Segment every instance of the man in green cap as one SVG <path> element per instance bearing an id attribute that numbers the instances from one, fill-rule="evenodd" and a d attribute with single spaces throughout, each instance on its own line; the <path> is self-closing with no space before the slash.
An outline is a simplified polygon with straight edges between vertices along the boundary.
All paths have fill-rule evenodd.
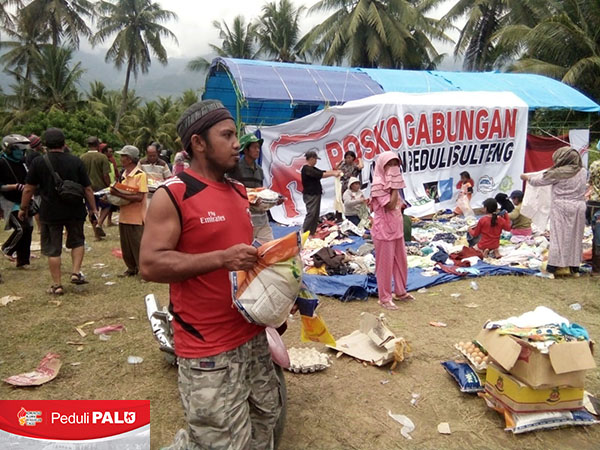
<path id="1" fill-rule="evenodd" d="M 263 139 L 259 139 L 254 133 L 249 133 L 244 135 L 239 139 L 240 145 L 240 152 L 243 156 L 240 159 L 236 168 L 230 173 L 230 177 L 240 182 L 247 188 L 257 188 L 263 186 L 264 178 L 264 174 L 262 168 L 257 162 L 259 158 Z M 254 209 L 251 205 L 250 209 L 253 228 L 253 238 L 262 243 L 273 240 L 273 234 L 269 222 L 268 213 Z"/>

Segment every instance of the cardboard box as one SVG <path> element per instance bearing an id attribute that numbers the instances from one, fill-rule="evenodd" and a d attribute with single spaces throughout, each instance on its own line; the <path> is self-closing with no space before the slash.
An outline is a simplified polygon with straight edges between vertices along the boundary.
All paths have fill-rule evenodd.
<path id="1" fill-rule="evenodd" d="M 397 340 L 402 342 L 403 338 L 397 338 L 393 332 L 387 328 L 382 317 L 377 317 L 368 313 L 361 313 L 360 328 L 348 335 L 341 338 L 336 341 L 336 346 L 327 346 L 356 358 L 378 366 L 382 366 L 390 362 L 394 359 L 394 352 Z"/>
<path id="2" fill-rule="evenodd" d="M 494 330 L 483 329 L 479 334 L 476 339 L 485 349 L 493 360 L 503 369 L 521 381 L 536 389 L 560 386 L 583 388 L 585 379 L 586 371 L 596 367 L 592 352 L 593 342 L 583 341 L 577 341 L 554 344 L 550 346 L 548 354 L 543 354 L 524 340 L 510 335 L 501 335 Z"/>
<path id="3" fill-rule="evenodd" d="M 558 387 L 539 389 L 534 389 L 521 382 L 514 377 L 492 364 L 488 366 L 484 390 L 513 412 L 522 413 L 548 411 L 554 411 L 578 409 L 583 407 L 584 388 Z"/>

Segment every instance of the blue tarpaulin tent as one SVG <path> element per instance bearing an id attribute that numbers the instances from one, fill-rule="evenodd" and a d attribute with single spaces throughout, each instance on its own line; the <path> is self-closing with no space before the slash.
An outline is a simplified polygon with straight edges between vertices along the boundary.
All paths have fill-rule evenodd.
<path id="1" fill-rule="evenodd" d="M 587 112 L 600 112 L 599 105 L 575 89 L 559 81 L 541 75 L 491 72 L 460 72 L 349 68 L 272 62 L 226 58 L 216 58 L 211 64 L 203 99 L 220 99 L 237 119 L 245 124 L 272 125 L 303 117 L 327 106 L 342 104 L 348 101 L 388 92 L 425 93 L 447 91 L 506 91 L 513 92 L 526 102 L 531 110 L 542 108 L 573 110 Z"/>
<path id="2" fill-rule="evenodd" d="M 221 100 L 234 116 L 245 123 L 269 125 L 281 123 L 307 115 L 327 105 L 339 105 L 351 100 L 355 100 L 384 92 L 381 86 L 365 73 L 357 69 L 349 68 L 259 61 L 228 58 L 216 58 L 211 64 L 203 98 Z"/>
<path id="3" fill-rule="evenodd" d="M 531 110 L 542 108 L 553 109 L 568 109 L 586 112 L 600 112 L 600 106 L 577 90 L 559 81 L 544 76 L 532 74 L 489 72 L 458 72 L 436 71 L 414 71 L 375 69 L 361 69 L 381 85 L 386 92 L 398 92 L 421 93 L 455 90 L 460 91 L 509 91 L 514 93 L 527 103 Z"/>

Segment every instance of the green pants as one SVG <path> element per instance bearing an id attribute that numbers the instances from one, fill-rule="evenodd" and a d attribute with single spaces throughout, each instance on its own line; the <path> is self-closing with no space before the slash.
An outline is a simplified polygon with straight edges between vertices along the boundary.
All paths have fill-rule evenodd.
<path id="1" fill-rule="evenodd" d="M 250 449 L 255 450 L 270 450 L 274 447 L 273 433 L 281 408 L 278 379 L 275 372 L 265 333 L 261 334 L 237 348 L 211 357 L 196 359 L 179 358 L 179 389 L 188 424 L 188 430 L 179 430 L 169 450 L 189 449 L 234 450 Z"/>

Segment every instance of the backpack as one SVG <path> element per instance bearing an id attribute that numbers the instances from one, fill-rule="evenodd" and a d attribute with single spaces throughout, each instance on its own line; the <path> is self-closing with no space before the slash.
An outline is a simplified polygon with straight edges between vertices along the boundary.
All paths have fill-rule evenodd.
<path id="1" fill-rule="evenodd" d="M 85 188 L 80 184 L 71 180 L 63 180 L 60 176 L 54 169 L 47 154 L 43 156 L 43 157 L 46 164 L 53 175 L 56 191 L 61 200 L 69 204 L 80 204 L 85 197 Z"/>

